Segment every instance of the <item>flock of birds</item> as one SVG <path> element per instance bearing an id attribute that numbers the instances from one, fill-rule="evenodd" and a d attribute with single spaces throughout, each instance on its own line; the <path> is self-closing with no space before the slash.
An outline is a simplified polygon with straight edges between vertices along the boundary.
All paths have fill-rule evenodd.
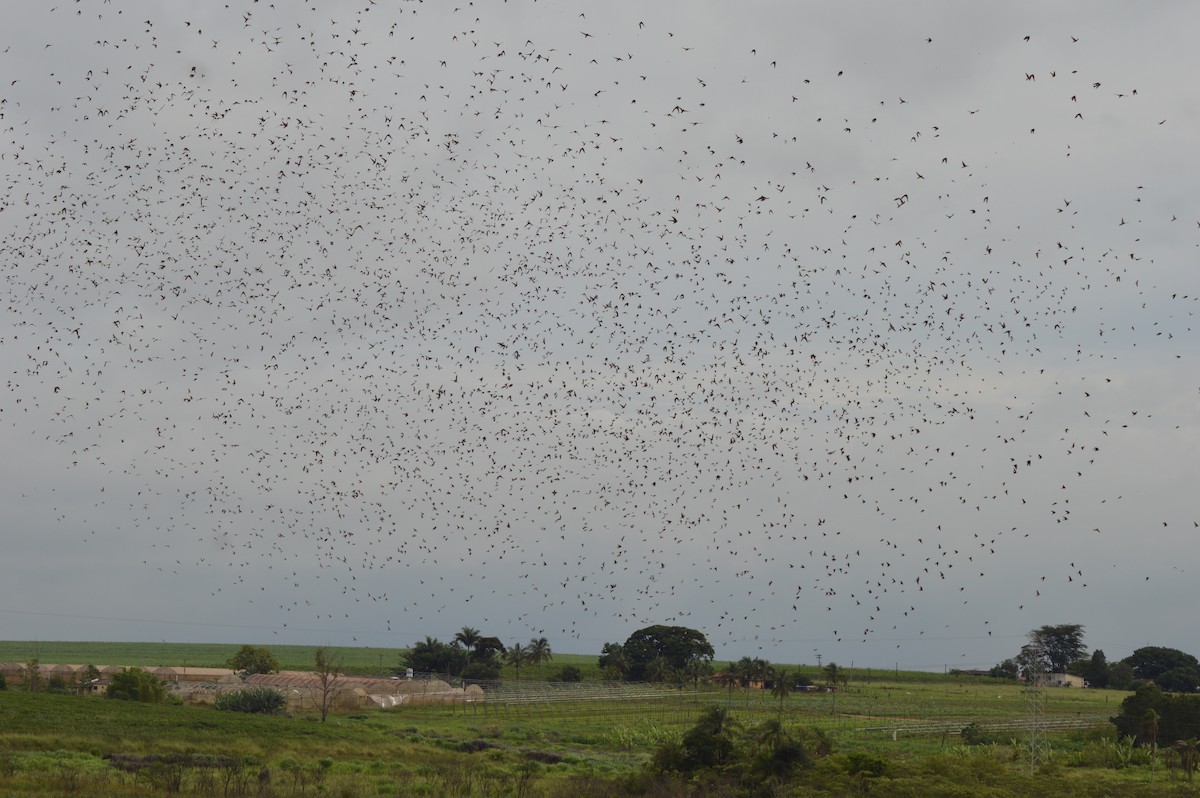
<path id="1" fill-rule="evenodd" d="M 363 617 L 420 634 L 465 622 L 589 639 L 593 628 L 680 622 L 706 631 L 715 643 L 777 644 L 808 637 L 918 639 L 929 607 L 969 604 L 997 570 L 1011 572 L 1008 604 L 971 608 L 968 634 L 986 634 L 1046 591 L 1134 575 L 1085 572 L 1078 552 L 1022 569 L 1029 547 L 1088 546 L 1116 511 L 1107 451 L 1161 422 L 1132 405 L 1131 363 L 1178 375 L 1193 367 L 1196 276 L 1162 253 L 1193 260 L 1200 233 L 1198 204 L 1151 160 L 1182 146 L 1159 86 L 1131 84 L 1081 31 L 975 31 L 997 56 L 985 66 L 943 32 L 897 37 L 898 64 L 872 60 L 873 36 L 857 50 L 790 45 L 805 11 L 780 6 L 777 19 L 713 20 L 652 9 L 533 2 L 277 4 L 248 0 L 184 8 L 111 0 L 68 0 L 15 12 L 0 42 L 0 271 L 5 289 L 0 344 L 6 387 L 0 418 L 6 440 L 36 449 L 54 481 L 93 503 L 61 520 L 99 545 L 147 540 L 146 565 L 204 577 L 212 591 L 248 596 L 279 626 Z M 1144 530 L 1195 521 L 1165 512 Z M 1054 619 L 1030 613 L 1017 629 Z"/>

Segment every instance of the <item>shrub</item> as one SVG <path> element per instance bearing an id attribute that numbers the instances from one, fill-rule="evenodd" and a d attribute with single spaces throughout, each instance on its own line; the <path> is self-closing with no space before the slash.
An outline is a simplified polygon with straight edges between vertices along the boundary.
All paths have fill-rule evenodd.
<path id="1" fill-rule="evenodd" d="M 570 665 L 566 665 L 561 668 L 558 677 L 559 681 L 566 682 L 582 682 L 582 671 L 576 666 Z"/>
<path id="2" fill-rule="evenodd" d="M 265 687 L 252 687 L 217 695 L 215 706 L 218 710 L 238 712 L 250 714 L 261 714 L 272 715 L 280 713 L 285 705 L 285 698 L 283 694 L 273 688 Z"/>
<path id="3" fill-rule="evenodd" d="M 965 745 L 982 745 L 994 742 L 994 738 L 977 722 L 971 722 L 961 730 L 960 735 Z"/>
<path id="4" fill-rule="evenodd" d="M 109 685 L 106 690 L 105 697 L 110 699 L 138 701 L 148 703 L 162 703 L 166 696 L 166 690 L 161 681 L 151 674 L 139 668 L 125 668 L 112 676 Z"/>

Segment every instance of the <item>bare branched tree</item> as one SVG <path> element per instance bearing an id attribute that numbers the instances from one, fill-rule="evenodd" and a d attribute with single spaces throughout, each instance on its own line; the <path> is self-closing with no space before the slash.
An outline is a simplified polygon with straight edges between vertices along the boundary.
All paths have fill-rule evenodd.
<path id="1" fill-rule="evenodd" d="M 325 722 L 329 711 L 333 706 L 339 684 L 343 659 L 339 653 L 322 646 L 315 649 L 315 671 L 318 681 L 318 685 L 316 698 L 317 708 L 320 713 L 321 721 Z"/>

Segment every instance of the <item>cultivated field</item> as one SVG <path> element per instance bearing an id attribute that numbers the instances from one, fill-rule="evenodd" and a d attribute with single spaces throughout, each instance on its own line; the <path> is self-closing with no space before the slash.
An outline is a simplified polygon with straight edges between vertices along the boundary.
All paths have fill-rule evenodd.
<path id="1" fill-rule="evenodd" d="M 1198 795 L 1191 783 L 1115 740 L 1108 716 L 1116 713 L 1125 693 L 1062 688 L 1047 691 L 1046 708 L 1052 763 L 1033 772 L 1022 756 L 1027 738 L 1025 699 L 1019 686 L 986 679 L 934 675 L 898 680 L 863 671 L 841 692 L 793 694 L 781 703 L 763 691 L 610 687 L 593 680 L 574 686 L 523 679 L 491 692 L 484 705 L 366 710 L 333 714 L 325 724 L 309 715 L 267 717 L 220 712 L 210 707 L 159 706 L 64 695 L 0 691 L 0 794 L 8 796 L 106 795 L 127 796 L 165 795 L 522 796 L 696 795 L 686 779 L 657 775 L 649 764 L 663 744 L 678 741 L 705 711 L 715 706 L 728 707 L 738 750 L 750 755 L 762 745 L 762 732 L 773 719 L 811 748 L 819 738 L 832 741 L 832 755 L 817 756 L 789 782 L 748 784 L 745 775 L 725 775 L 708 785 L 706 795 L 958 795 Z M 44 643 L 41 650 L 85 654 L 61 659 L 100 660 L 123 649 Z M 237 646 L 213 647 L 198 665 L 220 664 Z M 123 655 L 145 665 L 146 647 L 127 645 Z M 966 745 L 961 731 L 973 723 L 975 745 Z"/>

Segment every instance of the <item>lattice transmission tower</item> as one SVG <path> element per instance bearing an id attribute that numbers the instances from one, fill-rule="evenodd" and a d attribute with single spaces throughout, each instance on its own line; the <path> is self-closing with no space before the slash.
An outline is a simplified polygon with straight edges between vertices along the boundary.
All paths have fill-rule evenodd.
<path id="1" fill-rule="evenodd" d="M 1029 735 L 1028 756 L 1030 771 L 1035 772 L 1039 766 L 1049 763 L 1049 749 L 1046 732 L 1045 702 L 1046 703 L 1044 662 L 1044 648 L 1040 636 L 1035 632 L 1030 634 L 1030 642 L 1025 648 L 1026 654 L 1026 684 L 1024 695 L 1027 713 L 1027 722 Z"/>

